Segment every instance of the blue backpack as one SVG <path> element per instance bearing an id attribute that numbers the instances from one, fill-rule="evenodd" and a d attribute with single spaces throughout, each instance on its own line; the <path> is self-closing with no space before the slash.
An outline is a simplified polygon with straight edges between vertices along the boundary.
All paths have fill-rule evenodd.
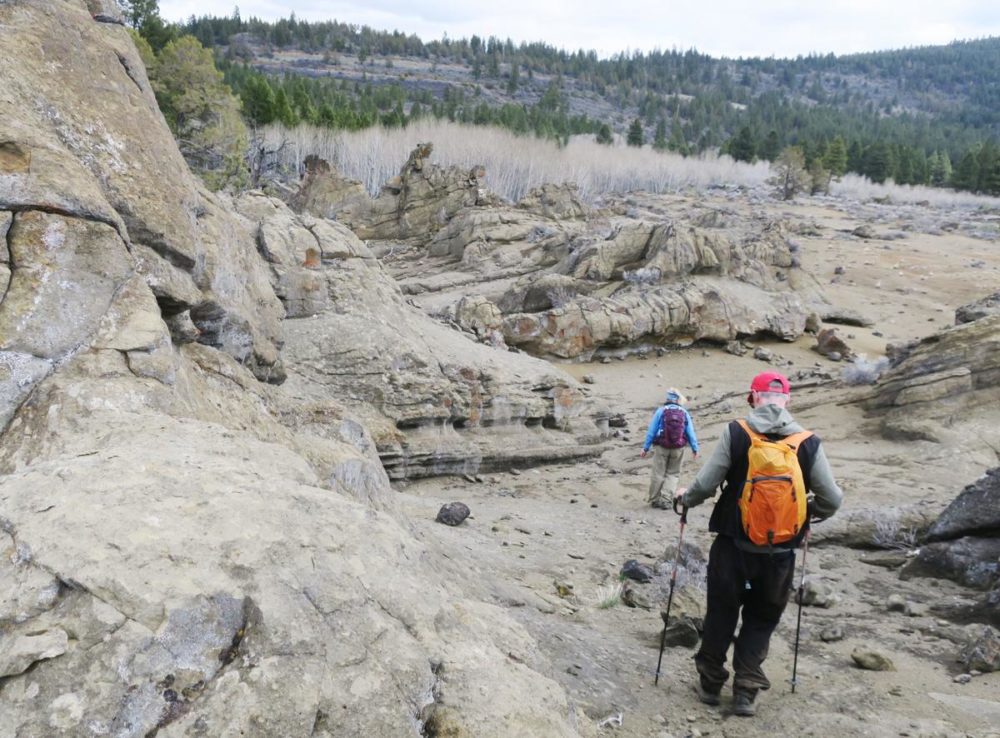
<path id="1" fill-rule="evenodd" d="M 687 445 L 685 432 L 686 422 L 686 412 L 677 405 L 666 405 L 661 418 L 661 427 L 660 432 L 654 442 L 664 448 L 673 449 L 681 448 Z"/>

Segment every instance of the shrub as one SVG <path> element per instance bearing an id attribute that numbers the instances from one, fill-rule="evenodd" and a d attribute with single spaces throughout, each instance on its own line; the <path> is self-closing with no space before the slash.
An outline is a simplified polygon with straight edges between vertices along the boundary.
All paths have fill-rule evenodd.
<path id="1" fill-rule="evenodd" d="M 874 384 L 890 364 L 888 358 L 882 357 L 874 361 L 867 359 L 864 355 L 860 355 L 850 364 L 843 369 L 841 375 L 842 381 L 849 385 Z"/>

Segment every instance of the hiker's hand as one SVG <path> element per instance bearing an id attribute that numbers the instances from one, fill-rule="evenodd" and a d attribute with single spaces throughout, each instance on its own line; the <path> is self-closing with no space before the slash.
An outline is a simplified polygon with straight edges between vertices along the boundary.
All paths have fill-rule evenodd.
<path id="1" fill-rule="evenodd" d="M 692 458 L 696 460 L 699 456 L 699 452 L 695 451 L 693 451 L 692 454 Z"/>
<path id="2" fill-rule="evenodd" d="M 642 449 L 640 453 L 640 458 L 645 458 L 647 455 L 647 451 L 646 449 Z"/>
<path id="3" fill-rule="evenodd" d="M 676 490 L 674 497 L 675 501 L 677 501 L 683 504 L 683 497 L 687 490 L 687 487 L 681 487 Z"/>

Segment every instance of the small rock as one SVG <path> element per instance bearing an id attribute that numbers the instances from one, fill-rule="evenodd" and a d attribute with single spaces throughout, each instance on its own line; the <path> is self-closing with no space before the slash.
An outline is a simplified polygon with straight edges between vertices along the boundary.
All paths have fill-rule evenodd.
<path id="1" fill-rule="evenodd" d="M 846 270 L 844 266 L 837 266 L 834 270 L 834 274 L 838 275 L 842 275 L 845 274 Z"/>
<path id="2" fill-rule="evenodd" d="M 841 640 L 844 638 L 844 632 L 842 627 L 838 625 L 831 625 L 824 629 L 820 634 L 820 639 L 825 642 L 833 642 Z"/>
<path id="3" fill-rule="evenodd" d="M 967 645 L 961 656 L 961 661 L 968 669 L 983 672 L 1000 671 L 1000 638 L 993 628 L 986 626 L 978 637 Z"/>
<path id="4" fill-rule="evenodd" d="M 467 505 L 461 502 L 452 502 L 442 506 L 437 514 L 436 521 L 450 526 L 455 526 L 459 525 L 469 516 L 471 511 Z"/>
<path id="5" fill-rule="evenodd" d="M 891 612 L 904 612 L 906 605 L 906 601 L 900 594 L 891 594 L 887 600 L 886 605 L 887 610 Z"/>
<path id="6" fill-rule="evenodd" d="M 629 607 L 648 610 L 652 609 L 652 605 L 647 597 L 637 590 L 634 586 L 626 585 L 622 591 L 621 599 L 622 603 Z"/>
<path id="7" fill-rule="evenodd" d="M 700 638 L 698 629 L 693 621 L 689 618 L 683 616 L 666 626 L 666 631 L 662 635 L 664 645 L 668 647 L 680 647 L 693 648 L 698 645 Z"/>
<path id="8" fill-rule="evenodd" d="M 582 381 L 587 384 L 594 384 L 596 380 L 593 374 L 587 374 L 582 376 Z"/>
<path id="9" fill-rule="evenodd" d="M 604 364 L 610 364 L 611 362 L 611 358 L 606 356 L 601 359 L 601 363 Z"/>
<path id="10" fill-rule="evenodd" d="M 509 473 L 515 476 L 519 476 L 523 473 L 518 469 L 513 468 L 509 470 Z"/>
<path id="11" fill-rule="evenodd" d="M 874 671 L 896 671 L 895 667 L 891 659 L 887 656 L 875 650 L 857 646 L 851 654 L 851 658 L 858 667 L 862 669 Z"/>
<path id="12" fill-rule="evenodd" d="M 969 683 L 972 679 L 971 675 L 967 673 L 963 673 L 958 675 L 953 678 L 953 682 L 960 684 L 965 684 Z"/>
<path id="13" fill-rule="evenodd" d="M 566 598 L 574 596 L 574 586 L 571 582 L 555 581 L 554 585 L 557 595 L 561 598 Z"/>
<path id="14" fill-rule="evenodd" d="M 653 571 L 646 565 L 641 563 L 634 559 L 630 559 L 625 562 L 620 571 L 620 575 L 626 578 L 642 583 L 647 583 L 653 580 Z"/>
<path id="15" fill-rule="evenodd" d="M 904 694 L 902 687 L 898 686 L 898 685 L 893 687 L 889 690 L 889 694 L 895 696 L 901 696 Z"/>
<path id="16" fill-rule="evenodd" d="M 759 347 L 754 350 L 753 354 L 754 358 L 762 361 L 769 362 L 773 360 L 774 356 L 773 352 L 769 350 L 762 347 Z"/>
<path id="17" fill-rule="evenodd" d="M 628 423 L 627 419 L 623 413 L 613 413 L 608 420 L 609 427 L 616 428 L 622 428 L 627 427 Z"/>
<path id="18" fill-rule="evenodd" d="M 907 601 L 902 612 L 909 617 L 919 617 L 925 615 L 924 608 L 916 603 L 909 601 Z"/>
<path id="19" fill-rule="evenodd" d="M 836 603 L 837 599 L 831 590 L 830 586 L 821 580 L 813 579 L 807 579 L 803 588 L 801 600 L 801 605 L 827 608 L 831 607 Z M 799 595 L 796 591 L 795 602 L 799 603 Z"/>

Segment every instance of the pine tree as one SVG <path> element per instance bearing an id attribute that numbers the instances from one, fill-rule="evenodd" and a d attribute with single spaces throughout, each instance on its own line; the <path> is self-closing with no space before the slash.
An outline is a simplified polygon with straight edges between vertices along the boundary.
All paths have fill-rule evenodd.
<path id="1" fill-rule="evenodd" d="M 512 63 L 510 75 L 507 86 L 507 90 L 508 94 L 513 95 L 515 94 L 518 88 L 519 80 L 519 70 L 517 62 Z"/>
<path id="2" fill-rule="evenodd" d="M 893 165 L 892 156 L 887 145 L 883 142 L 876 142 L 866 148 L 862 160 L 861 173 L 869 178 L 873 182 L 881 184 L 893 174 Z"/>
<path id="3" fill-rule="evenodd" d="M 627 137 L 627 146 L 640 147 L 644 144 L 644 134 L 641 120 L 639 118 L 635 118 L 632 122 L 628 130 Z"/>
<path id="4" fill-rule="evenodd" d="M 729 153 L 732 158 L 738 161 L 752 162 L 754 158 L 756 149 L 752 133 L 748 126 L 744 126 L 731 141 L 729 147 Z"/>
<path id="5" fill-rule="evenodd" d="M 671 151 L 675 151 L 682 156 L 687 156 L 691 153 L 691 149 L 688 145 L 687 140 L 684 136 L 684 130 L 681 126 L 681 122 L 676 117 L 670 128 L 670 140 L 666 145 Z"/>
<path id="6" fill-rule="evenodd" d="M 768 133 L 761 145 L 758 152 L 760 158 L 771 162 L 775 161 L 781 152 L 781 143 L 778 132 L 772 128 Z"/>
<path id="7" fill-rule="evenodd" d="M 979 167 L 978 164 L 978 148 L 974 147 L 965 152 L 954 169 L 952 174 L 951 183 L 954 188 L 960 190 L 974 191 L 977 183 Z"/>
<path id="8" fill-rule="evenodd" d="M 847 172 L 848 158 L 848 154 L 846 145 L 842 137 L 838 135 L 829 143 L 822 158 L 822 164 L 829 172 L 832 178 L 839 180 Z"/>
<path id="9" fill-rule="evenodd" d="M 797 194 L 810 187 L 812 180 L 805 166 L 805 157 L 800 147 L 786 147 L 771 166 L 772 176 L 768 179 L 768 183 L 776 187 L 777 194 L 784 200 L 790 200 Z"/>
<path id="10" fill-rule="evenodd" d="M 825 167 L 820 158 L 815 158 L 808 170 L 810 181 L 810 193 L 814 195 L 817 194 L 829 194 L 832 175 L 830 171 Z"/>
<path id="11" fill-rule="evenodd" d="M 151 80 L 160 108 L 178 141 L 179 147 L 192 169 L 204 177 L 209 186 L 217 188 L 230 184 L 242 185 L 246 180 L 247 174 L 244 155 L 249 135 L 240 115 L 240 101 L 223 82 L 222 74 L 216 69 L 211 52 L 203 47 L 193 36 L 183 36 L 166 45 L 158 57 L 155 78 Z"/>
<path id="12" fill-rule="evenodd" d="M 274 93 L 266 79 L 262 75 L 253 74 L 244 84 L 240 94 L 242 102 L 243 112 L 252 125 L 258 126 L 267 125 L 275 120 L 275 98 Z"/>
<path id="13" fill-rule="evenodd" d="M 668 143 L 666 137 L 666 123 L 661 117 L 657 122 L 654 137 L 653 145 L 654 150 L 662 151 L 668 148 Z"/>
<path id="14" fill-rule="evenodd" d="M 987 140 L 980 147 L 977 156 L 978 169 L 977 173 L 975 191 L 980 192 L 988 193 L 992 192 L 990 185 L 990 180 L 997 165 L 1000 155 L 995 144 L 992 140 Z"/>
<path id="15" fill-rule="evenodd" d="M 281 123 L 287 127 L 294 127 L 299 122 L 286 93 L 284 87 L 279 87 L 275 94 L 275 101 L 274 108 L 275 120 Z"/>
<path id="16" fill-rule="evenodd" d="M 177 35 L 173 27 L 167 25 L 159 15 L 158 0 L 117 0 L 127 23 L 139 33 L 149 44 L 154 51 L 158 53 L 171 41 L 175 39 Z"/>
<path id="17" fill-rule="evenodd" d="M 613 134 L 610 126 L 606 123 L 602 123 L 597 131 L 595 139 L 598 144 L 609 145 L 613 143 Z"/>

